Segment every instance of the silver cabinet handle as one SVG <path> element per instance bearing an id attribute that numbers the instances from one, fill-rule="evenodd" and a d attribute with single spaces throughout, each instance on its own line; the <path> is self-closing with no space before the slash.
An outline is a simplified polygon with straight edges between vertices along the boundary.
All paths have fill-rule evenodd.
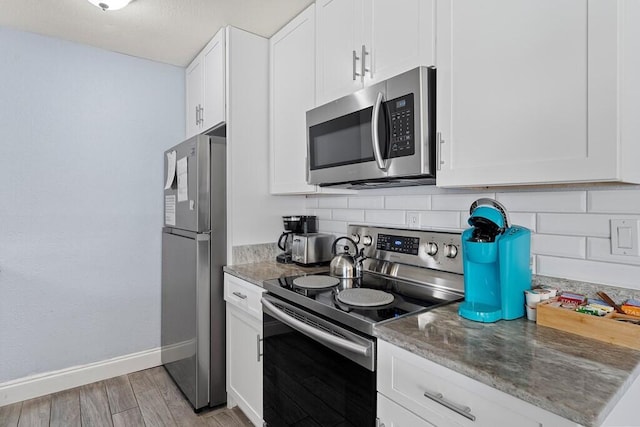
<path id="1" fill-rule="evenodd" d="M 379 115 L 383 100 L 383 94 L 379 92 L 375 103 L 373 109 L 371 124 L 372 143 L 372 147 L 374 152 L 374 157 L 376 161 L 377 165 L 380 170 L 386 170 L 386 162 L 382 155 L 379 142 L 378 127 Z"/>
<path id="2" fill-rule="evenodd" d="M 263 356 L 263 353 L 261 353 L 260 348 L 260 344 L 262 340 L 259 334 L 257 335 L 256 335 L 257 353 L 257 362 L 260 362 L 261 356 Z"/>
<path id="3" fill-rule="evenodd" d="M 200 123 L 203 124 L 204 122 L 204 109 L 201 105 L 200 107 Z"/>
<path id="4" fill-rule="evenodd" d="M 357 55 L 356 50 L 353 50 L 352 53 L 352 62 L 353 76 L 353 80 L 354 82 L 359 75 L 360 77 L 360 74 L 356 72 L 356 61 L 360 59 Z"/>
<path id="5" fill-rule="evenodd" d="M 466 406 L 456 404 L 446 400 L 442 394 L 435 392 L 425 391 L 424 396 L 442 405 L 464 417 L 472 421 L 476 421 L 476 417 L 471 413 L 471 408 Z"/>
<path id="6" fill-rule="evenodd" d="M 243 294 L 239 292 L 235 291 L 236 292 L 231 293 L 241 299 L 243 299 L 243 300 L 247 298 L 247 295 Z"/>
<path id="7" fill-rule="evenodd" d="M 199 125 L 199 107 L 197 104 L 195 107 L 195 124 L 196 126 Z"/>
<path id="8" fill-rule="evenodd" d="M 441 158 L 442 146 L 444 142 L 441 132 L 437 132 L 436 135 L 436 151 L 437 171 L 441 170 L 443 163 L 444 163 Z"/>
<path id="9" fill-rule="evenodd" d="M 366 68 L 366 56 L 369 55 L 364 44 L 363 44 L 361 48 L 361 75 L 360 73 L 361 80 L 364 84 L 364 80 L 366 73 L 372 71 L 368 68 Z M 370 77 L 372 77 L 371 73 L 370 72 Z"/>

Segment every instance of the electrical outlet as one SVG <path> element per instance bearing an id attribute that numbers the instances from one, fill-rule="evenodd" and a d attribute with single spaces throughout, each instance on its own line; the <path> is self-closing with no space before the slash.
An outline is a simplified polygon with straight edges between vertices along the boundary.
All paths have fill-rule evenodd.
<path id="1" fill-rule="evenodd" d="M 407 226 L 410 228 L 420 228 L 420 216 L 419 212 L 407 212 Z"/>

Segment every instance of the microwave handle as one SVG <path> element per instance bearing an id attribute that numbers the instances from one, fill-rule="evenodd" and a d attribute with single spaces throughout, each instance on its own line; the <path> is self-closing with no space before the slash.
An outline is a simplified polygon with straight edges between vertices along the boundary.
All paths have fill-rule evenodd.
<path id="1" fill-rule="evenodd" d="M 379 92 L 375 103 L 373 109 L 371 124 L 372 144 L 374 156 L 376 162 L 379 169 L 384 171 L 387 167 L 386 162 L 382 155 L 379 142 L 378 127 L 379 116 L 384 96 L 381 92 Z"/>

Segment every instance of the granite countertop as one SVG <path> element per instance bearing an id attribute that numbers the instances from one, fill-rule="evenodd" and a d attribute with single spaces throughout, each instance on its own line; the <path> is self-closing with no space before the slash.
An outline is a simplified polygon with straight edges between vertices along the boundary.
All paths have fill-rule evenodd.
<path id="1" fill-rule="evenodd" d="M 243 264 L 225 266 L 223 269 L 224 272 L 231 274 L 256 285 L 262 287 L 262 282 L 265 280 L 289 276 L 308 274 L 312 273 L 328 271 L 328 265 L 316 267 L 306 267 L 293 264 L 281 264 L 274 261 L 263 261 L 263 262 Z"/>
<path id="2" fill-rule="evenodd" d="M 492 323 L 479 323 L 461 318 L 457 312 L 458 304 L 451 304 L 423 313 L 395 320 L 376 327 L 374 332 L 377 337 L 485 384 L 577 423 L 590 427 L 600 425 L 616 404 L 640 374 L 640 351 L 612 345 L 549 328 L 540 326 L 523 318 L 515 320 Z M 280 264 L 273 261 L 225 266 L 224 271 L 261 287 L 264 280 L 327 271 L 328 267 L 304 267 L 293 264 Z M 534 277 L 538 284 L 554 284 L 561 289 L 586 292 L 590 287 L 586 284 L 541 277 Z M 600 286 L 616 299 L 622 300 L 625 295 L 624 290 Z"/>
<path id="3" fill-rule="evenodd" d="M 570 420 L 585 426 L 599 426 L 640 373 L 640 351 L 596 341 L 542 326 L 524 319 L 491 323 L 479 323 L 461 318 L 457 312 L 457 303 L 412 316 L 396 320 L 377 327 L 375 333 L 377 337 L 499 390 Z"/>

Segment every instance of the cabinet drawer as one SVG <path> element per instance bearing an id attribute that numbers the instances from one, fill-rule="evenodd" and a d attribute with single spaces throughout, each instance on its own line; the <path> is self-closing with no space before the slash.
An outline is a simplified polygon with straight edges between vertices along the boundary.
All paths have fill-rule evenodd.
<path id="1" fill-rule="evenodd" d="M 541 409 L 485 385 L 383 341 L 379 341 L 378 364 L 378 391 L 421 417 L 425 420 L 439 426 L 499 426 L 538 427 L 543 425 L 536 412 L 547 413 Z M 515 412 L 528 405 L 534 411 Z M 566 419 L 563 423 L 553 425 L 565 425 Z"/>
<path id="2" fill-rule="evenodd" d="M 234 305 L 240 308 L 257 319 L 262 320 L 262 315 L 261 296 L 265 289 L 229 274 L 225 274 L 224 294 L 224 298 L 226 302 Z"/>
<path id="3" fill-rule="evenodd" d="M 378 392 L 377 397 L 377 419 L 378 417 L 380 427 L 434 427 L 434 425 L 420 418 L 411 412 L 393 402 Z"/>

